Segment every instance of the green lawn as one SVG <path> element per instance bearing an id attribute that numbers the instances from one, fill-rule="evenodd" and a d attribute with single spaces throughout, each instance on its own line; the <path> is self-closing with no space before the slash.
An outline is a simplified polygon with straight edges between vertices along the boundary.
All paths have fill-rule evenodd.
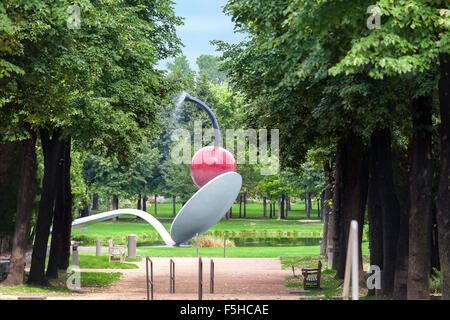
<path id="1" fill-rule="evenodd" d="M 79 252 L 79 256 L 78 260 L 79 268 L 84 269 L 134 269 L 139 267 L 133 263 L 126 263 L 129 262 L 133 262 L 140 261 L 141 258 L 134 259 L 126 258 L 124 263 L 114 261 L 110 263 L 108 258 L 107 253 L 102 253 L 102 256 L 95 256 L 95 252 Z M 70 261 L 70 265 L 72 265 L 72 255 Z"/>
<path id="2" fill-rule="evenodd" d="M 288 219 L 291 220 L 302 219 L 306 219 L 306 214 L 305 210 L 304 201 L 291 204 L 291 211 L 288 212 Z M 263 207 L 262 203 L 247 203 L 246 210 L 246 218 L 253 219 L 259 219 L 263 218 Z M 173 213 L 172 202 L 168 203 L 157 203 L 157 213 L 156 217 L 160 219 L 173 219 Z M 239 203 L 234 203 L 232 209 L 232 218 L 239 218 Z M 313 200 L 313 209 L 310 216 L 310 219 L 318 219 L 317 210 L 317 202 Z M 154 204 L 147 205 L 147 212 L 154 215 Z M 99 211 L 94 211 L 93 214 L 106 211 L 106 206 L 101 206 Z M 181 203 L 176 203 L 176 212 L 178 213 L 181 208 Z M 128 207 L 133 208 L 137 207 L 129 205 L 124 205 L 119 208 L 124 208 Z M 244 218 L 243 213 L 244 207 L 242 203 L 241 218 Z M 269 217 L 269 206 L 267 206 L 267 217 Z M 129 216 L 123 216 L 126 217 L 134 217 L 131 215 Z M 278 213 L 276 208 L 276 210 L 276 216 Z"/>
<path id="3" fill-rule="evenodd" d="M 290 257 L 302 257 L 319 256 L 320 252 L 320 246 L 281 246 L 277 247 L 226 247 L 226 257 L 233 258 L 277 258 L 281 256 Z M 137 253 L 142 256 L 157 257 L 196 257 L 196 247 L 185 247 L 175 248 L 157 247 L 155 248 L 138 248 Z M 206 257 L 223 257 L 223 247 L 209 248 L 199 248 L 199 256 Z M 363 252 L 363 255 L 367 255 L 368 242 L 363 242 L 362 248 Z"/>
<path id="4" fill-rule="evenodd" d="M 49 286 L 37 286 L 25 284 L 13 287 L 7 287 L 0 285 L 0 293 L 4 295 L 15 295 L 20 296 L 27 295 L 42 295 L 77 294 L 76 292 L 70 290 L 67 286 L 67 282 L 68 278 L 71 274 L 64 272 L 60 272 L 58 279 L 49 279 Z M 85 290 L 87 287 L 92 293 L 98 289 L 109 285 L 120 280 L 122 273 L 118 272 L 80 272 L 81 290 Z"/>
<path id="5" fill-rule="evenodd" d="M 226 247 L 226 257 L 231 258 L 277 258 L 280 256 L 286 255 L 297 256 L 306 255 L 310 256 L 319 254 L 319 246 L 305 246 L 301 247 Z M 179 248 L 138 248 L 137 251 L 139 255 L 153 257 L 196 257 L 196 247 L 181 247 Z M 223 247 L 218 247 L 214 248 L 208 247 L 206 248 L 199 248 L 199 256 L 206 257 L 223 257 L 224 252 Z"/>

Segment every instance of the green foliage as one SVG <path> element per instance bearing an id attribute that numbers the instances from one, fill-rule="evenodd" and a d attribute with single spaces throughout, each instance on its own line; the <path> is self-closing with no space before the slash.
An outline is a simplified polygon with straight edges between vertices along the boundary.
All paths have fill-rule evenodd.
<path id="1" fill-rule="evenodd" d="M 441 292 L 441 273 L 438 269 L 434 268 L 433 269 L 430 279 L 430 290 L 434 292 Z"/>
<path id="2" fill-rule="evenodd" d="M 196 61 L 199 68 L 200 75 L 206 73 L 208 80 L 215 85 L 220 85 L 224 84 L 226 80 L 226 76 L 224 72 L 219 69 L 221 69 L 220 62 L 220 58 L 216 56 L 210 55 L 204 55 L 199 56 Z"/>
<path id="3" fill-rule="evenodd" d="M 9 97 L 2 110 L 2 115 L 7 121 L 2 123 L 29 123 L 34 130 L 43 127 L 51 129 L 62 127 L 65 135 L 71 135 L 78 149 L 94 149 L 98 153 L 116 157 L 123 164 L 129 164 L 135 152 L 140 151 L 140 144 L 144 139 L 155 135 L 157 122 L 155 117 L 158 108 L 166 99 L 171 89 L 162 72 L 155 67 L 159 59 L 178 53 L 179 41 L 175 34 L 175 26 L 182 22 L 174 15 L 171 1 L 129 1 L 123 2 L 118 0 L 80 1 L 76 3 L 81 9 L 81 29 L 69 29 L 67 25 L 69 1 L 36 1 L 18 2 L 6 1 L 6 11 L 10 19 L 16 19 L 19 13 L 34 23 L 20 22 L 21 33 L 20 42 L 22 50 L 15 54 L 1 53 L 2 58 L 24 70 L 23 74 L 13 74 L 4 78 L 5 84 L 0 87 L 8 92 Z M 20 133 L 22 126 L 8 126 L 9 131 Z"/>
<path id="4" fill-rule="evenodd" d="M 283 1 L 234 0 L 225 5 L 225 12 L 230 15 L 237 28 L 250 33 L 249 41 L 236 45 L 229 45 L 219 41 L 214 42 L 223 54 L 223 66 L 235 89 L 244 94 L 247 106 L 246 119 L 251 126 L 280 129 L 281 163 L 297 169 L 306 160 L 307 150 L 313 148 L 328 148 L 345 139 L 350 131 L 360 135 L 368 143 L 371 132 L 377 128 L 383 128 L 388 123 L 400 125 L 409 120 L 412 113 L 409 102 L 412 97 L 429 92 L 436 84 L 436 48 L 442 44 L 431 44 L 425 39 L 432 39 L 447 24 L 446 11 L 427 10 L 431 7 L 441 5 L 435 1 L 417 4 L 421 1 L 402 1 L 394 3 L 390 1 L 378 1 L 384 14 L 385 7 L 395 7 L 395 15 L 401 15 L 404 21 L 410 19 L 413 12 L 421 17 L 416 23 L 427 15 L 434 14 L 420 29 L 426 35 L 414 40 L 418 45 L 422 40 L 429 53 L 423 53 L 434 62 L 423 62 L 423 68 L 416 68 L 414 73 L 397 78 L 397 73 L 387 72 L 384 77 L 374 77 L 372 65 L 380 56 L 378 52 L 383 52 L 385 60 L 392 52 L 386 49 L 395 45 L 395 41 L 387 36 L 384 19 L 381 29 L 370 30 L 366 27 L 367 7 L 374 4 L 369 1 L 325 1 L 314 2 L 301 0 Z M 390 59 L 389 66 L 392 70 L 413 70 L 405 66 L 401 56 L 407 51 L 395 46 L 395 58 Z M 378 42 L 368 40 L 359 46 L 358 57 L 353 54 L 360 38 L 367 37 L 376 37 Z M 374 59 L 369 61 L 364 50 L 372 50 Z M 406 37 L 407 29 L 402 35 L 408 42 L 410 35 Z M 408 50 L 417 51 L 417 47 L 411 46 Z M 443 12 L 439 18 L 437 12 Z M 430 28 L 439 24 L 439 28 Z M 430 73 L 420 73 L 426 70 Z"/>
<path id="5" fill-rule="evenodd" d="M 440 52 L 450 52 L 449 40 L 450 36 L 450 13 L 448 1 L 394 1 L 380 0 L 375 3 L 380 9 L 382 20 L 382 27 L 356 35 L 352 44 L 351 48 L 336 66 L 330 69 L 331 74 L 344 73 L 348 74 L 359 72 L 365 67 L 369 66 L 368 74 L 372 77 L 381 79 L 390 75 L 406 74 L 412 72 L 416 73 L 435 72 L 435 68 Z"/>

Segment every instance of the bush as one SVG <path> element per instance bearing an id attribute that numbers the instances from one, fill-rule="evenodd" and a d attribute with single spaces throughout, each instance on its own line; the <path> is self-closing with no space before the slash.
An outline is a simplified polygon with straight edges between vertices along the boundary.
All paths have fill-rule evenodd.
<path id="1" fill-rule="evenodd" d="M 221 238 L 210 236 L 204 236 L 198 238 L 198 247 L 223 247 L 223 238 Z M 227 239 L 226 240 L 226 246 L 229 247 L 235 247 L 235 245 L 234 241 Z M 191 245 L 195 246 L 196 245 L 195 238 L 191 240 Z"/>
<path id="2" fill-rule="evenodd" d="M 440 280 L 441 276 L 440 275 L 440 271 L 433 267 L 430 279 L 430 292 L 435 293 L 439 293 L 440 291 Z"/>

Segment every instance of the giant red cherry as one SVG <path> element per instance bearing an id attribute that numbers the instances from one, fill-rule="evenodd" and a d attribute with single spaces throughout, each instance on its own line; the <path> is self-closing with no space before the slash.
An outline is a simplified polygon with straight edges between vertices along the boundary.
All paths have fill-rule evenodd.
<path id="1" fill-rule="evenodd" d="M 232 171 L 236 172 L 236 163 L 232 154 L 225 149 L 221 147 L 207 146 L 197 151 L 193 156 L 190 167 L 191 176 L 195 184 L 200 188 L 214 178 L 221 174 Z"/>

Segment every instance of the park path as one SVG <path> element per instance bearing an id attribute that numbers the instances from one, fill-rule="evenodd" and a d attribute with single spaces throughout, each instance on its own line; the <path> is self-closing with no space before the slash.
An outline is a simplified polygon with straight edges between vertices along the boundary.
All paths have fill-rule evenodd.
<path id="1" fill-rule="evenodd" d="M 275 258 L 213 258 L 215 267 L 215 283 L 214 294 L 209 294 L 210 282 L 210 258 L 202 258 L 203 264 L 203 300 L 210 300 L 216 299 L 223 300 L 245 300 L 297 300 L 299 296 L 289 293 L 289 289 L 284 286 L 286 276 L 290 275 L 290 270 L 282 270 L 279 259 Z M 169 294 L 169 270 L 170 258 L 152 258 L 154 274 L 154 300 L 198 300 L 198 258 L 172 258 L 175 263 L 175 294 Z M 136 263 L 140 269 L 85 269 L 80 271 L 117 272 L 123 272 L 121 280 L 97 292 L 91 293 L 82 293 L 68 296 L 48 297 L 48 299 L 81 299 L 122 300 L 146 300 L 146 287 L 145 258 L 140 262 Z"/>

